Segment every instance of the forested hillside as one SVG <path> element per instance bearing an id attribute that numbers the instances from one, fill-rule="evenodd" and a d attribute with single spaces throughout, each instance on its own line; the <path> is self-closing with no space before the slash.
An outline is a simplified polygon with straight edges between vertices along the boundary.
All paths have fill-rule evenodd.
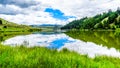
<path id="1" fill-rule="evenodd" d="M 75 20 L 71 22 L 60 29 L 113 29 L 120 28 L 120 8 L 118 7 L 119 8 L 115 11 L 110 10 L 107 12 L 105 12 L 101 14 L 97 14 L 96 16 L 92 17 L 85 17 L 79 20 Z"/>

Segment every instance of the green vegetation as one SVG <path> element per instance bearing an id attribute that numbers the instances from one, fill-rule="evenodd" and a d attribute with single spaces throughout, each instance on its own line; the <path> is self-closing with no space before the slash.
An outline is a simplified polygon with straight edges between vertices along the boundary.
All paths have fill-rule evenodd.
<path id="1" fill-rule="evenodd" d="M 111 31 L 70 31 L 65 33 L 67 34 L 67 35 L 75 39 L 77 39 L 81 40 L 85 42 L 92 42 L 97 44 L 99 45 L 103 44 L 101 45 L 106 46 L 109 48 L 114 48 L 119 50 L 120 48 L 120 41 L 119 43 L 120 39 L 120 33 Z"/>
<path id="2" fill-rule="evenodd" d="M 0 67 L 3 68 L 120 68 L 120 59 L 118 58 L 107 57 L 103 56 L 94 58 L 95 59 L 89 58 L 87 56 L 76 54 L 78 53 L 68 51 L 67 49 L 63 49 L 63 50 L 59 52 L 56 50 L 50 50 L 46 48 L 39 47 L 27 48 L 23 46 L 17 47 L 13 47 L 0 45 Z"/>
<path id="3" fill-rule="evenodd" d="M 103 14 L 99 14 L 93 17 L 85 17 L 79 20 L 75 20 L 71 22 L 60 29 L 92 29 L 90 30 L 97 29 L 112 29 L 113 30 L 117 28 L 120 28 L 120 8 L 118 8 L 116 12 L 115 10 L 114 12 L 110 10 L 106 13 L 105 11 Z"/>
<path id="4" fill-rule="evenodd" d="M 20 25 L 10 22 L 7 21 L 1 18 L 0 19 L 0 32 L 28 32 L 37 31 L 41 31 L 41 29 L 39 28 L 33 28 L 29 26 L 25 25 Z"/>

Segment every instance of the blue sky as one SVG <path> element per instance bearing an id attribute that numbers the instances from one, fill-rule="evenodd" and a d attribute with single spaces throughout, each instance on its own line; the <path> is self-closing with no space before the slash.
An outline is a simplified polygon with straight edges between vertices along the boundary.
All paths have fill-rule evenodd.
<path id="1" fill-rule="evenodd" d="M 114 10 L 113 11 L 117 9 L 117 7 L 120 7 L 120 0 L 99 0 L 101 1 L 95 0 L 73 0 L 75 1 L 71 0 L 0 0 L 0 18 L 3 18 L 9 21 L 14 22 L 20 24 L 24 24 L 28 25 L 35 24 L 59 24 L 64 25 L 76 19 L 79 19 L 86 16 L 90 17 L 95 15 L 99 13 L 106 12 L 110 9 Z"/>
<path id="2" fill-rule="evenodd" d="M 47 9 L 46 7 L 45 12 L 51 13 L 49 14 L 54 18 L 62 20 L 66 20 L 65 21 L 69 19 L 70 18 L 77 18 L 74 16 L 65 16 L 63 12 L 58 9 L 48 8 Z"/>

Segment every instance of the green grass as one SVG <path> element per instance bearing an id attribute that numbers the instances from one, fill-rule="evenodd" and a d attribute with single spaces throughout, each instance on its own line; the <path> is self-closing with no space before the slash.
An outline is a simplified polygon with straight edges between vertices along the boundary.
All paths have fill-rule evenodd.
<path id="1" fill-rule="evenodd" d="M 9 22 L 1 18 L 0 19 L 0 32 L 28 32 L 41 31 L 41 28 L 33 28 L 29 26 L 25 25 L 21 25 L 11 22 Z"/>
<path id="2" fill-rule="evenodd" d="M 80 55 L 74 52 L 71 52 L 66 49 L 63 49 L 63 50 L 59 52 L 56 50 L 52 50 L 45 48 L 41 47 L 37 47 L 27 48 L 23 46 L 17 47 L 13 47 L 0 45 L 0 68 L 120 68 L 120 59 L 118 58 L 107 57 L 103 56 L 94 58 L 95 59 L 89 58 L 85 55 Z"/>

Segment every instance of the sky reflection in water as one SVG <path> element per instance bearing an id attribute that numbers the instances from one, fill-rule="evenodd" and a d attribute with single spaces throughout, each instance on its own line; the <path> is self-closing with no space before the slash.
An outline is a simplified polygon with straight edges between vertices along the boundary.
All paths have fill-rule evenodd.
<path id="1" fill-rule="evenodd" d="M 81 54 L 87 54 L 88 56 L 93 58 L 94 57 L 97 55 L 97 56 L 102 55 L 117 57 L 120 57 L 120 52 L 114 48 L 110 48 L 100 45 L 96 45 L 95 43 L 91 42 L 84 42 L 80 40 L 76 39 L 74 39 L 70 37 L 63 33 L 57 34 L 52 33 L 54 34 L 46 34 L 42 33 L 44 34 L 38 34 L 22 35 L 18 36 L 8 39 L 3 42 L 2 43 L 2 44 L 14 46 L 25 45 L 28 47 L 38 46 L 45 47 L 52 49 L 52 48 L 54 49 L 63 50 L 61 49 L 66 48 L 71 51 L 74 51 Z"/>

